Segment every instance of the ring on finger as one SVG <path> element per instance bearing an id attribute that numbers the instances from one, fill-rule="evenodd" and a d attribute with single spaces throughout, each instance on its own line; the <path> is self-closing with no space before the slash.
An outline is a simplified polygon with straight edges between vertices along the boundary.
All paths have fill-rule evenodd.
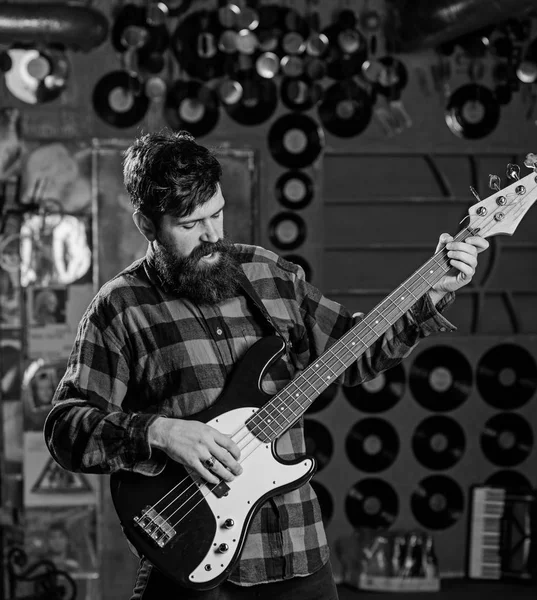
<path id="1" fill-rule="evenodd" d="M 204 466 L 209 470 L 213 468 L 215 464 L 215 460 L 214 457 L 211 456 L 203 462 Z"/>

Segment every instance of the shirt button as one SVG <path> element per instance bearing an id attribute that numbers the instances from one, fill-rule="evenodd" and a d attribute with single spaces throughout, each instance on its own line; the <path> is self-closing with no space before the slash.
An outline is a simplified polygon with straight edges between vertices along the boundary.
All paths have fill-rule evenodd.
<path id="1" fill-rule="evenodd" d="M 446 330 L 446 327 L 440 327 L 440 331 L 443 332 L 447 331 Z"/>
<path id="2" fill-rule="evenodd" d="M 222 335 L 223 332 L 221 328 L 217 328 L 217 330 L 216 331 L 218 335 Z"/>

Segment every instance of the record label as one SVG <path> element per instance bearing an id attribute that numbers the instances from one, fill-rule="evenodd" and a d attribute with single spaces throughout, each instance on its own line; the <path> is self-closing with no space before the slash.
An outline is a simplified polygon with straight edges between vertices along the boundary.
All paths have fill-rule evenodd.
<path id="1" fill-rule="evenodd" d="M 517 409 L 525 405 L 534 395 L 537 389 L 537 364 L 534 358 L 524 347 L 514 344 L 500 344 L 488 350 L 478 362 L 476 370 L 476 382 L 478 390 L 483 399 L 490 405 L 501 410 Z"/>
<path id="2" fill-rule="evenodd" d="M 409 374 L 409 387 L 416 401 L 426 409 L 438 412 L 453 410 L 465 402 L 470 393 L 472 384 L 472 369 L 470 363 L 460 351 L 448 346 L 436 346 L 425 350 L 418 355 L 411 367 Z"/>

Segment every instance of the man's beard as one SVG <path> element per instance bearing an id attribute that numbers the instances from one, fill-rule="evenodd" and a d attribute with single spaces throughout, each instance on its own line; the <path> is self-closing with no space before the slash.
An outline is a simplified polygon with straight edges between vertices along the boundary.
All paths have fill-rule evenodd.
<path id="1" fill-rule="evenodd" d="M 239 288 L 239 274 L 243 272 L 236 256 L 236 251 L 234 245 L 226 239 L 221 239 L 214 243 L 204 242 L 194 249 L 188 257 L 177 256 L 173 250 L 158 242 L 153 244 L 153 265 L 168 288 L 176 294 L 197 304 L 214 304 L 237 295 Z M 219 252 L 218 260 L 213 263 L 203 263 L 200 258 L 214 252 Z"/>

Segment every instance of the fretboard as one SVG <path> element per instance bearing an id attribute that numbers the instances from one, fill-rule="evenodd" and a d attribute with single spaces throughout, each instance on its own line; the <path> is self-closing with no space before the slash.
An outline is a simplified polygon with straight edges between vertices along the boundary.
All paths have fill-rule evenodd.
<path id="1" fill-rule="evenodd" d="M 319 357 L 276 394 L 245 423 L 253 434 L 264 442 L 272 442 L 294 424 L 329 385 L 336 381 L 338 377 L 403 315 L 435 284 L 451 269 L 446 250 L 442 250 L 433 256 L 361 320 L 332 345 Z M 455 236 L 455 241 L 462 241 L 472 234 L 472 230 L 464 229 Z"/>

